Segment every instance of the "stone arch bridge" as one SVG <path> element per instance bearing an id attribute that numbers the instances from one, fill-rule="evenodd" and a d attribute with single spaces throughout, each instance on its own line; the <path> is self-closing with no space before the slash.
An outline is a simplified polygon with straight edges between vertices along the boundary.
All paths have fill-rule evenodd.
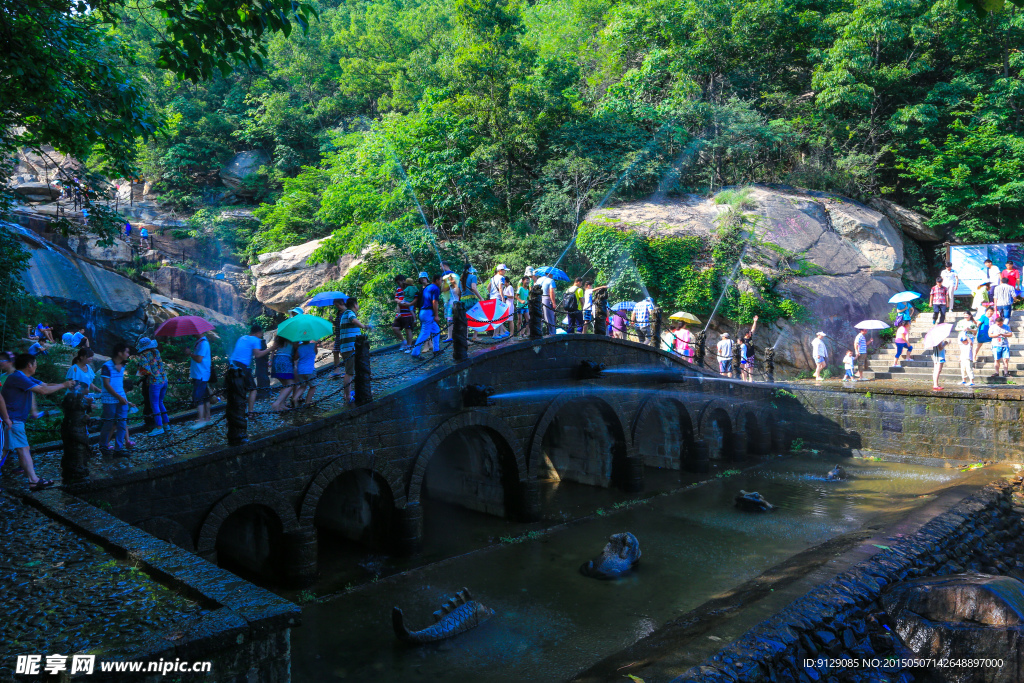
<path id="1" fill-rule="evenodd" d="M 703 471 L 715 460 L 727 462 L 783 449 L 790 442 L 770 386 L 715 381 L 674 356 L 637 343 L 589 335 L 559 335 L 487 351 L 414 382 L 361 407 L 273 433 L 243 445 L 207 451 L 162 465 L 75 485 L 70 491 L 90 501 L 100 501 L 121 519 L 224 566 L 274 576 L 298 585 L 316 576 L 318 539 L 335 536 L 394 552 L 415 553 L 423 538 L 422 498 L 426 495 L 482 512 L 531 522 L 543 516 L 540 481 L 556 479 L 642 491 L 645 467 Z M 481 385 L 496 389 L 489 402 L 471 388 Z M 588 363 L 606 365 L 595 377 Z"/>

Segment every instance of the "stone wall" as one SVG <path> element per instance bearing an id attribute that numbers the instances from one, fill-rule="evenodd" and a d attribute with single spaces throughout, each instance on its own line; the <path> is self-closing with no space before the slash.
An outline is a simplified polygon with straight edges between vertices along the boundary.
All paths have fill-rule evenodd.
<path id="1" fill-rule="evenodd" d="M 1022 488 L 1019 477 L 1013 485 L 994 485 L 963 501 L 926 524 L 918 531 L 818 587 L 696 667 L 675 678 L 672 683 L 709 683 L 773 681 L 911 681 L 936 671 L 907 670 L 893 664 L 874 668 L 836 664 L 837 659 L 911 658 L 915 657 L 889 627 L 879 599 L 886 587 L 907 579 L 970 572 L 1024 577 L 1024 563 L 1019 559 L 1024 508 L 1015 506 Z"/>
<path id="2" fill-rule="evenodd" d="M 822 425 L 831 427 L 798 433 L 808 447 L 847 454 L 863 450 L 894 454 L 962 460 L 1020 461 L 1024 454 L 1024 430 L 1021 423 L 1023 403 L 1021 393 L 1008 390 L 987 392 L 983 394 L 943 395 L 906 389 L 834 390 L 789 386 L 785 388 L 794 394 L 802 412 L 815 412 L 823 417 Z"/>

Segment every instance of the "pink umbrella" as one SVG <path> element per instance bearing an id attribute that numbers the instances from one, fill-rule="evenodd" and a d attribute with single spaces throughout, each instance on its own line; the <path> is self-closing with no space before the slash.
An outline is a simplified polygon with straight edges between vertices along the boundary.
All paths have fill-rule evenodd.
<path id="1" fill-rule="evenodd" d="M 942 323 L 931 328 L 925 335 L 922 342 L 923 348 L 933 348 L 948 337 L 953 328 L 953 323 Z"/>
<path id="2" fill-rule="evenodd" d="M 474 330 L 483 331 L 489 331 L 506 322 L 511 315 L 512 306 L 494 299 L 477 302 L 467 313 L 467 325 Z"/>
<path id="3" fill-rule="evenodd" d="M 175 317 L 170 319 L 161 324 L 155 331 L 154 336 L 178 337 L 192 335 L 198 335 L 215 329 L 214 325 L 208 321 L 198 316 L 193 316 L 192 315 Z"/>

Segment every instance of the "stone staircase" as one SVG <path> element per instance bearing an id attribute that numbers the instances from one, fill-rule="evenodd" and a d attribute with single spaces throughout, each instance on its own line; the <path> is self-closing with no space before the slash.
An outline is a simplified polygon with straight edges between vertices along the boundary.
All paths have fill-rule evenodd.
<path id="1" fill-rule="evenodd" d="M 923 348 L 921 344 L 924 335 L 933 327 L 930 313 L 919 313 L 911 323 L 909 341 L 914 350 L 908 358 L 905 351 L 900 368 L 891 366 L 895 355 L 895 341 L 890 341 L 870 355 L 869 364 L 870 371 L 864 373 L 865 379 L 899 379 L 930 384 L 933 369 L 932 350 Z M 1015 383 L 1024 384 L 1024 312 L 1013 312 L 1009 327 L 1013 335 L 1009 338 L 1010 346 L 1009 378 Z M 946 322 L 954 322 L 954 329 L 949 333 L 946 351 L 946 362 L 940 382 L 949 383 L 954 376 L 959 383 L 961 345 L 956 341 L 959 334 L 955 325 L 964 317 L 963 312 L 946 315 Z M 985 343 L 981 347 L 974 363 L 975 384 L 1007 384 L 1007 378 L 991 377 L 996 371 L 990 343 Z"/>

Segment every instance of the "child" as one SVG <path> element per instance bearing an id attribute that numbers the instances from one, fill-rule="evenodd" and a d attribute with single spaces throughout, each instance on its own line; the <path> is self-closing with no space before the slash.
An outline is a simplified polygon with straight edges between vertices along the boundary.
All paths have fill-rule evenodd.
<path id="1" fill-rule="evenodd" d="M 851 350 L 847 350 L 843 360 L 845 371 L 843 381 L 854 381 L 854 357 Z"/>
<path id="2" fill-rule="evenodd" d="M 947 344 L 947 340 L 943 340 L 933 348 L 933 391 L 940 391 L 944 388 L 937 383 L 942 371 L 944 363 L 946 362 L 945 348 Z"/>

